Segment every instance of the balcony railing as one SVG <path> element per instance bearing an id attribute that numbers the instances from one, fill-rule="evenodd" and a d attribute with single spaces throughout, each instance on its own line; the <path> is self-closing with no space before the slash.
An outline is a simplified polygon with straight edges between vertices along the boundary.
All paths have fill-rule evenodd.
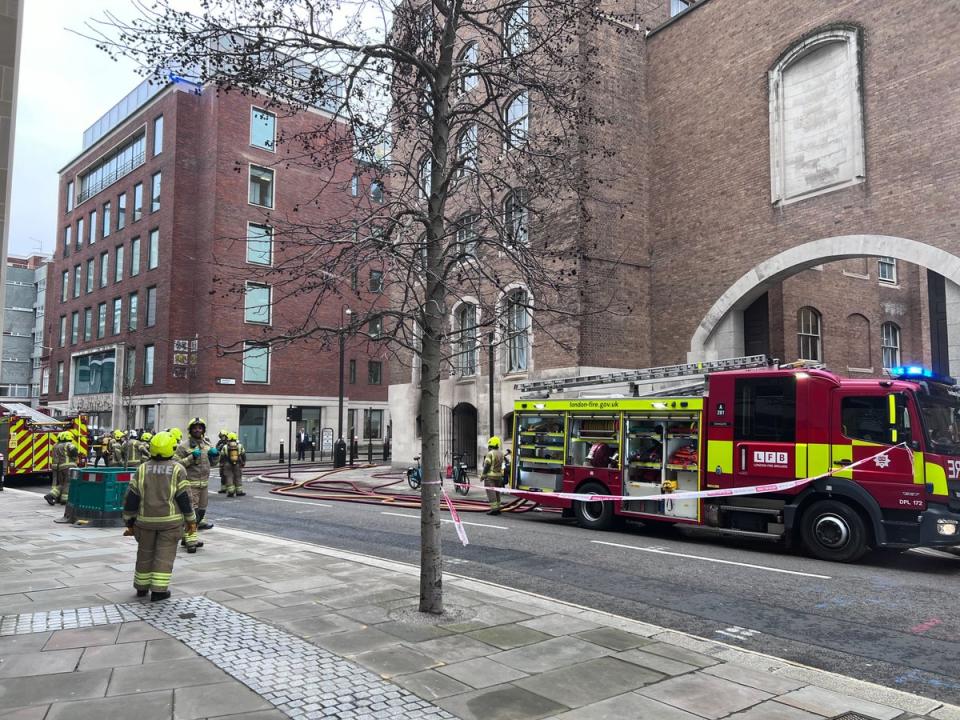
<path id="1" fill-rule="evenodd" d="M 80 192 L 78 196 L 77 203 L 79 204 L 100 192 L 134 170 L 145 162 L 145 151 L 136 155 L 127 163 L 118 167 L 116 171 L 102 176 L 97 183 L 88 183 Z"/>

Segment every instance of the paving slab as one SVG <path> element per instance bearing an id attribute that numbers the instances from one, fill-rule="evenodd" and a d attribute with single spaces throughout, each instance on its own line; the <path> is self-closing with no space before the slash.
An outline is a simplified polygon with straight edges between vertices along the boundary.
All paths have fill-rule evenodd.
<path id="1" fill-rule="evenodd" d="M 360 632 L 365 630 L 367 626 L 336 614 L 330 614 L 317 617 L 306 617 L 290 620 L 274 621 L 268 618 L 264 618 L 265 621 L 282 628 L 297 635 L 308 638 L 312 638 L 350 632 Z M 390 636 L 394 641 L 399 640 L 394 636 Z"/>
<path id="2" fill-rule="evenodd" d="M 424 654 L 448 664 L 460 662 L 478 657 L 490 655 L 497 652 L 497 648 L 464 636 L 453 635 L 415 643 L 407 643 L 407 645 Z"/>
<path id="3" fill-rule="evenodd" d="M 822 716 L 814 714 L 771 700 L 759 704 L 745 711 L 731 715 L 725 720 L 822 720 Z"/>
<path id="4" fill-rule="evenodd" d="M 595 629 L 576 633 L 574 637 L 617 651 L 624 651 L 646 645 L 654 644 L 654 642 L 642 636 L 612 627 L 599 627 Z"/>
<path id="5" fill-rule="evenodd" d="M 798 681 L 768 673 L 762 673 L 740 665 L 729 663 L 724 663 L 705 668 L 702 672 L 730 680 L 734 682 L 778 695 L 803 687 L 804 683 Z"/>
<path id="6" fill-rule="evenodd" d="M 164 691 L 144 693 L 132 696 L 102 698 L 52 704 L 45 720 L 132 720 L 169 720 L 173 711 L 173 693 L 170 689 Z"/>
<path id="7" fill-rule="evenodd" d="M 174 701 L 175 707 L 174 720 L 193 720 L 261 710 L 272 710 L 273 706 L 254 692 L 237 681 L 232 681 L 217 684 L 178 688 L 174 692 Z"/>
<path id="8" fill-rule="evenodd" d="M 505 683 L 527 677 L 527 674 L 514 668 L 496 662 L 485 657 L 480 657 L 444 666 L 437 670 L 442 673 L 453 678 L 466 685 L 476 689 L 480 689 Z"/>
<path id="9" fill-rule="evenodd" d="M 536 720 L 557 715 L 567 709 L 563 706 L 546 698 L 510 685 L 501 685 L 490 688 L 448 698 L 437 700 L 436 704 L 463 720 Z"/>
<path id="10" fill-rule="evenodd" d="M 532 644 L 550 639 L 551 635 L 516 624 L 510 624 L 474 630 L 466 633 L 467 636 L 496 647 L 502 650 L 507 650 Z"/>
<path id="11" fill-rule="evenodd" d="M 83 655 L 78 666 L 78 670 L 88 670 L 126 666 L 141 665 L 144 661 L 146 641 L 130 642 L 109 646 L 99 646 L 87 648 L 83 651 Z"/>
<path id="12" fill-rule="evenodd" d="M 867 715 L 876 720 L 892 720 L 902 714 L 902 710 L 845 695 L 826 689 L 808 686 L 780 696 L 776 699 L 781 703 L 822 715 L 832 717 L 847 712 L 856 712 Z"/>
<path id="13" fill-rule="evenodd" d="M 120 624 L 104 625 L 88 628 L 55 631 L 44 647 L 44 651 L 87 647 L 101 645 L 111 645 L 115 644 L 120 628 Z"/>
<path id="14" fill-rule="evenodd" d="M 151 663 L 141 666 L 116 668 L 113 673 L 107 694 L 112 696 L 197 685 L 212 685 L 225 680 L 229 677 L 221 670 L 203 658 L 180 660 L 174 663 Z"/>
<path id="15" fill-rule="evenodd" d="M 143 621 L 124 623 L 121 627 L 116 643 L 125 643 L 143 641 L 148 641 L 162 639 L 169 639 L 169 636 Z"/>
<path id="16" fill-rule="evenodd" d="M 435 670 L 428 670 L 423 672 L 400 676 L 393 678 L 393 682 L 422 698 L 432 701 L 441 698 L 468 692 L 473 688 Z"/>
<path id="17" fill-rule="evenodd" d="M 0 655 L 0 678 L 9 678 L 46 675 L 71 672 L 76 669 L 84 649 L 73 649 Z"/>
<path id="18" fill-rule="evenodd" d="M 396 646 L 359 654 L 353 657 L 354 661 L 388 679 L 398 675 L 410 674 L 436 667 L 439 663 L 435 659 L 401 646 Z"/>
<path id="19" fill-rule="evenodd" d="M 677 708 L 631 692 L 592 704 L 555 716 L 554 720 L 703 720 L 699 717 Z"/>
<path id="20" fill-rule="evenodd" d="M 239 612 L 250 613 L 267 610 L 276 610 L 276 607 L 263 599 L 256 597 L 243 598 L 221 602 L 226 606 Z"/>
<path id="21" fill-rule="evenodd" d="M 702 668 L 715 665 L 719 662 L 716 658 L 688 649 L 674 645 L 661 642 L 657 642 L 643 646 L 643 651 L 647 653 L 652 653 L 673 660 Z"/>
<path id="22" fill-rule="evenodd" d="M 422 623 L 394 621 L 376 624 L 376 629 L 390 634 L 407 641 L 414 642 L 420 642 L 452 635 L 452 633 L 444 628 L 434 625 Z"/>
<path id="23" fill-rule="evenodd" d="M 697 666 L 680 662 L 658 655 L 645 652 L 641 649 L 636 649 L 615 654 L 616 658 L 671 676 L 680 675 L 698 670 Z"/>
<path id="24" fill-rule="evenodd" d="M 266 710 L 256 712 L 215 716 L 211 716 L 206 720 L 288 720 L 289 716 L 278 710 Z"/>
<path id="25" fill-rule="evenodd" d="M 609 649 L 571 637 L 566 636 L 555 638 L 531 645 L 501 652 L 491 656 L 492 660 L 505 664 L 528 673 L 542 673 L 565 666 L 583 662 L 612 653 Z"/>
<path id="26" fill-rule="evenodd" d="M 189 658 L 196 657 L 196 653 L 184 644 L 174 639 L 168 639 L 164 640 L 159 640 L 147 641 L 143 663 L 159 662 L 164 662 Z"/>
<path id="27" fill-rule="evenodd" d="M 572 708 L 576 708 L 662 681 L 663 675 L 614 658 L 604 657 L 526 678 L 513 683 L 518 686 Z"/>
<path id="28" fill-rule="evenodd" d="M 593 622 L 563 614 L 551 614 L 519 622 L 523 626 L 555 636 L 570 635 L 588 630 L 596 629 L 600 626 Z"/>
<path id="29" fill-rule="evenodd" d="M 313 639 L 314 643 L 331 651 L 347 657 L 393 645 L 397 645 L 401 642 L 398 637 L 368 627 L 363 629 L 320 636 Z"/>
<path id="30" fill-rule="evenodd" d="M 41 705 L 32 707 L 20 708 L 5 711 L 0 709 L 0 719 L 5 720 L 44 720 L 49 709 L 49 705 Z"/>
<path id="31" fill-rule="evenodd" d="M 22 678 L 9 678 L 0 680 L 0 710 L 64 701 L 103 697 L 106 691 L 111 671 L 106 669 L 103 670 L 77 672 Z"/>
<path id="32" fill-rule="evenodd" d="M 384 623 L 391 620 L 390 611 L 385 607 L 378 605 L 367 605 L 363 606 L 340 609 L 338 613 L 361 623 L 370 625 Z"/>
<path id="33" fill-rule="evenodd" d="M 279 607 L 274 604 L 275 598 L 268 597 L 263 599 L 256 598 L 256 602 L 262 602 L 266 607 L 252 610 L 235 607 L 233 608 L 271 622 L 278 622 L 323 616 L 330 613 L 330 608 L 312 601 L 284 607 Z M 368 624 L 370 621 L 361 621 Z M 226 605 L 231 606 L 226 601 Z"/>
<path id="34" fill-rule="evenodd" d="M 704 718 L 716 719 L 750 707 L 771 698 L 771 694 L 704 673 L 694 673 L 668 679 L 635 691 L 639 694 L 679 708 Z"/>

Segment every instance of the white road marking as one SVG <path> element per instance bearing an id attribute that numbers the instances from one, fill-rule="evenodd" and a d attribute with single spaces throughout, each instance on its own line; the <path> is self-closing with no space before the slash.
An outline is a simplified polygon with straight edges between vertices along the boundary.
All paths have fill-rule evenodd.
<path id="1" fill-rule="evenodd" d="M 466 521 L 461 521 L 463 525 L 468 525 L 473 526 L 507 530 L 508 527 L 489 524 L 478 523 Z M 381 514 L 385 515 L 415 519 L 419 520 L 421 516 L 383 511 Z M 441 518 L 441 522 L 448 523 L 453 523 L 453 520 L 449 519 Z"/>
<path id="2" fill-rule="evenodd" d="M 641 547 L 602 541 L 593 540 L 592 543 L 629 549 L 639 551 L 710 562 L 744 567 L 778 573 L 822 579 L 833 579 L 829 576 L 808 573 L 739 562 L 675 552 L 665 550 L 658 548 Z"/>
<path id="3" fill-rule="evenodd" d="M 270 497 L 264 497 L 254 496 L 254 499 L 261 500 L 269 500 L 274 501 L 309 505 L 317 507 L 325 507 L 329 508 L 333 505 L 304 500 L 294 500 Z"/>
<path id="4" fill-rule="evenodd" d="M 751 639 L 755 636 L 760 634 L 760 631 L 741 627 L 739 626 L 726 627 L 724 630 L 716 630 L 715 633 L 741 640 L 746 640 Z"/>

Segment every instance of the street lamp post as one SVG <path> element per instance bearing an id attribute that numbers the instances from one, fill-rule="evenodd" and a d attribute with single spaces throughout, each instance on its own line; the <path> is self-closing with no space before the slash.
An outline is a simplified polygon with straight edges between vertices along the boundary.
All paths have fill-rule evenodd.
<path id="1" fill-rule="evenodd" d="M 344 330 L 344 313 L 352 323 L 352 310 L 348 307 L 342 304 L 338 330 L 339 352 L 339 381 L 338 404 L 338 438 L 334 450 L 334 468 L 344 467 L 346 463 L 346 444 L 343 437 L 344 374 L 345 337 Z"/>

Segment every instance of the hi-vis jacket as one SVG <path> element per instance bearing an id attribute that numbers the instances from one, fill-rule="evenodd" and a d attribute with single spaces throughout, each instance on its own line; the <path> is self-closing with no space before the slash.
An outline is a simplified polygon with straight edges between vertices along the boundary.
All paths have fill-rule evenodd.
<path id="1" fill-rule="evenodd" d="M 186 472 L 180 463 L 172 459 L 153 459 L 139 466 L 135 475 L 131 478 L 124 503 L 123 518 L 126 523 L 135 520 L 138 525 L 157 530 L 175 528 L 186 522 L 196 522 L 196 517 L 187 493 L 188 483 Z"/>
<path id="2" fill-rule="evenodd" d="M 176 450 L 176 457 L 186 470 L 189 484 L 195 487 L 207 487 L 209 480 L 209 474 L 211 469 L 209 451 L 212 446 L 205 437 L 198 441 L 190 437 L 185 439 Z M 194 448 L 199 448 L 201 452 L 198 458 L 193 455 Z"/>
<path id="3" fill-rule="evenodd" d="M 74 442 L 70 441 L 61 441 L 56 444 L 53 449 L 51 466 L 53 470 L 61 470 L 76 467 L 78 456 L 78 451 Z"/>

